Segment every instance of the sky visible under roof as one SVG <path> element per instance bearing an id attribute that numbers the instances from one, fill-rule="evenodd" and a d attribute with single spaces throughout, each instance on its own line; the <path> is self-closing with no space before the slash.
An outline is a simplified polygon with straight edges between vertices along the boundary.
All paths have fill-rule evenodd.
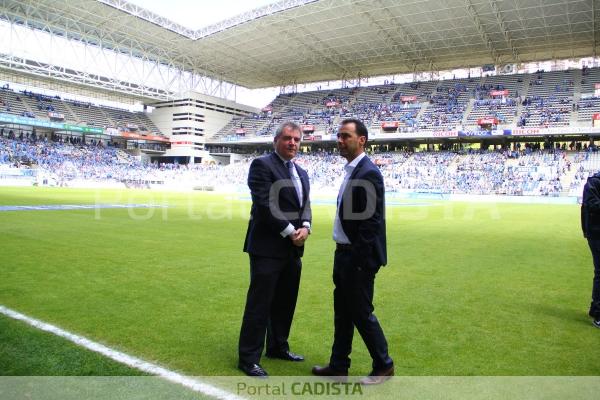
<path id="1" fill-rule="evenodd" d="M 275 0 L 127 0 L 130 2 L 171 20 L 188 28 L 196 30 L 217 23 L 235 16 L 276 2 Z"/>
<path id="2" fill-rule="evenodd" d="M 171 20 L 187 28 L 197 30 L 217 23 L 244 13 L 276 2 L 276 0 L 127 0 L 130 2 Z M 278 94 L 278 89 L 274 88 L 251 90 L 239 87 L 237 91 L 236 101 L 261 108 L 269 103 Z"/>

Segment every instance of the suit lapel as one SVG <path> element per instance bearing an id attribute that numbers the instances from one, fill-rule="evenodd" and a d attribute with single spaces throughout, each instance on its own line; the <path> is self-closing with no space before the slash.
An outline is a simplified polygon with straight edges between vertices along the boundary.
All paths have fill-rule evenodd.
<path id="1" fill-rule="evenodd" d="M 285 166 L 283 162 L 275 152 L 271 153 L 271 160 L 276 169 L 283 178 L 289 178 L 289 172 Z"/>
<path id="2" fill-rule="evenodd" d="M 350 176 L 342 194 L 342 198 L 340 200 L 340 204 L 339 208 L 340 218 L 342 218 L 343 206 L 344 197 L 345 198 L 349 195 L 347 191 L 351 190 L 351 183 L 352 181 L 366 164 L 368 159 L 366 155 L 365 155 L 353 170 Z"/>
<path id="3" fill-rule="evenodd" d="M 364 167 L 365 167 L 368 161 L 368 157 L 365 155 L 354 169 L 350 177 L 350 179 L 355 179 L 355 177 L 360 170 Z"/>
<path id="4" fill-rule="evenodd" d="M 298 176 L 299 177 L 302 189 L 302 205 L 305 205 L 307 200 L 308 186 L 307 176 L 306 179 L 303 173 L 302 174 L 300 169 L 294 162 L 293 164 L 295 169 Z M 296 196 L 294 196 L 298 201 L 298 206 L 300 206 L 299 201 L 297 194 Z M 295 189 L 294 187 L 294 194 L 296 194 Z"/>
<path id="5" fill-rule="evenodd" d="M 348 190 L 349 190 L 351 186 L 350 183 L 356 176 L 360 171 L 366 164 L 367 160 L 368 160 L 366 155 L 358 164 L 353 170 L 349 178 L 345 188 L 344 191 L 343 195 L 345 195 Z"/>
<path id="6" fill-rule="evenodd" d="M 300 174 L 303 192 L 303 205 L 305 205 L 309 199 L 309 187 L 308 176 L 305 172 L 305 174 Z"/>
<path id="7" fill-rule="evenodd" d="M 292 185 L 291 188 L 286 188 L 284 191 L 290 195 L 297 206 L 300 207 L 299 200 L 295 188 L 291 179 L 294 179 L 290 176 L 290 172 L 283 162 L 275 152 L 271 153 L 271 158 L 273 163 L 279 171 L 283 179 L 288 179 Z M 294 162 L 293 164 L 300 178 L 303 189 L 303 197 L 306 198 L 305 193 L 307 193 L 306 188 L 306 183 L 297 168 Z M 290 189 L 288 193 L 287 189 Z M 305 204 L 305 202 L 302 203 Z"/>

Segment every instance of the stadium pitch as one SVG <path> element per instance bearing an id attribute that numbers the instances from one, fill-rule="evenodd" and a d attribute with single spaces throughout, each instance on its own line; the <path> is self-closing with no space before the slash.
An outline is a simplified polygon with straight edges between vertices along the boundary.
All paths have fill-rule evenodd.
<path id="1" fill-rule="evenodd" d="M 241 375 L 236 368 L 238 335 L 249 276 L 247 256 L 241 250 L 251 203 L 235 197 L 205 193 L 180 193 L 42 188 L 1 188 L 0 202 L 2 206 L 125 204 L 157 205 L 147 208 L 77 208 L 50 210 L 4 211 L 0 216 L 3 250 L 0 254 L 0 304 L 122 351 L 188 375 Z M 397 375 L 414 376 L 557 376 L 600 375 L 598 332 L 587 317 L 592 277 L 591 257 L 579 227 L 579 207 L 572 205 L 536 205 L 440 202 L 434 201 L 412 207 L 387 207 L 389 265 L 380 271 L 376 284 L 375 310 L 387 335 Z M 333 329 L 331 276 L 333 247 L 331 234 L 334 205 L 314 204 L 313 231 L 306 248 L 299 299 L 290 340 L 292 349 L 307 356 L 304 364 L 265 359 L 262 364 L 271 374 L 295 376 L 309 375 L 311 366 L 328 361 Z M 3 375 L 126 375 L 138 372 L 116 366 L 75 347 L 2 317 L 0 321 L 0 370 Z M 362 376 L 370 371 L 370 356 L 357 335 L 351 373 Z"/>

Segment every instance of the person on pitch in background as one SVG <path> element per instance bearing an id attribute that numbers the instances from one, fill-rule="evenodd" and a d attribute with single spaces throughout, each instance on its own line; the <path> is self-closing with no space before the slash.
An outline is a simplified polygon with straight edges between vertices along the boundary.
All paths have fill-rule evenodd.
<path id="1" fill-rule="evenodd" d="M 285 122 L 277 129 L 274 139 L 274 153 L 253 160 L 249 169 L 248 182 L 252 198 L 251 212 L 244 247 L 250 258 L 250 280 L 239 340 L 239 369 L 249 376 L 265 377 L 268 373 L 259 365 L 266 338 L 266 356 L 291 361 L 303 361 L 304 357 L 290 351 L 288 339 L 296 304 L 300 281 L 304 244 L 311 232 L 311 221 L 312 217 L 309 196 L 310 187 L 307 173 L 293 162 L 301 141 L 301 127 L 294 122 Z"/>
<path id="2" fill-rule="evenodd" d="M 587 239 L 592 255 L 594 267 L 594 273 L 592 293 L 592 300 L 588 314 L 593 318 L 593 325 L 600 329 L 600 172 L 590 177 L 589 177 L 584 187 L 581 209 L 581 222 L 584 237 Z"/>

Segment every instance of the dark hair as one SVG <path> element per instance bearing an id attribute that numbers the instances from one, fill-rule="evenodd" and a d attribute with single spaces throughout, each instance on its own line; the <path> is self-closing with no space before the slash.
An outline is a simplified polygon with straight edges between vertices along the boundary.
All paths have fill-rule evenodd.
<path id="1" fill-rule="evenodd" d="M 275 133 L 274 140 L 276 140 L 280 137 L 283 132 L 285 128 L 290 128 L 294 131 L 299 131 L 302 135 L 302 130 L 300 126 L 296 123 L 292 121 L 287 121 L 283 123 L 277 128 L 277 129 Z"/>
<path id="2" fill-rule="evenodd" d="M 367 139 L 365 140 L 368 141 L 368 130 L 364 123 L 358 119 L 354 118 L 347 118 L 349 119 L 345 119 L 341 122 L 341 126 L 350 123 L 354 123 L 355 125 L 355 130 L 358 136 L 363 136 Z"/>

